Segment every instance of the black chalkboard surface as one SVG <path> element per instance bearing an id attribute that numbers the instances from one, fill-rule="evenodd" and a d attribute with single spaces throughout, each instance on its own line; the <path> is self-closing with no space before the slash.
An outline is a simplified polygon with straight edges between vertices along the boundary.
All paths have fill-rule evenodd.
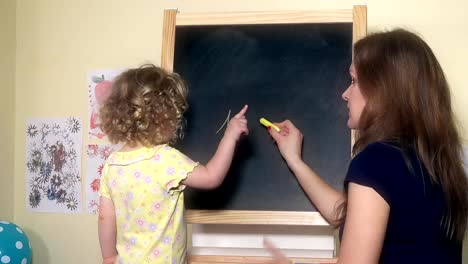
<path id="1" fill-rule="evenodd" d="M 203 191 L 187 188 L 185 196 L 186 209 L 294 211 L 316 211 L 282 158 L 276 146 L 259 121 L 262 116 L 271 121 L 292 120 L 304 135 L 303 159 L 333 186 L 341 188 L 350 158 L 350 130 L 346 127 L 347 115 L 346 104 L 340 96 L 349 84 L 348 70 L 352 56 L 352 23 L 318 24 L 225 25 L 213 26 L 176 26 L 176 32 L 173 69 L 185 79 L 190 89 L 189 96 L 190 109 L 186 114 L 187 125 L 184 138 L 176 147 L 194 160 L 205 163 L 212 157 L 225 129 L 216 134 L 231 110 L 231 117 L 246 104 L 250 106 L 246 115 L 249 122 L 250 134 L 240 139 L 231 168 L 223 184 L 215 190 Z"/>

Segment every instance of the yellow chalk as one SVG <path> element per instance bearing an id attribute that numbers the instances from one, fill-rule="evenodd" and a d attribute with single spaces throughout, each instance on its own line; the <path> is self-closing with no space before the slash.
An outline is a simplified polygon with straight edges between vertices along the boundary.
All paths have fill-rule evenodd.
<path id="1" fill-rule="evenodd" d="M 279 127 L 273 124 L 264 118 L 262 118 L 264 117 L 260 118 L 260 123 L 265 126 L 268 127 L 270 127 L 274 129 L 278 132 L 280 132 L 281 131 Z"/>

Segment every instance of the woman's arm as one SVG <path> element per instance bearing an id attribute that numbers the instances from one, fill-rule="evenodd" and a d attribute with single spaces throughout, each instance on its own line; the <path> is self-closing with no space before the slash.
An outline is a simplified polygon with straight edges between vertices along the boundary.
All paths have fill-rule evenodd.
<path id="1" fill-rule="evenodd" d="M 343 193 L 333 188 L 327 183 L 307 165 L 302 160 L 288 161 L 288 165 L 295 175 L 307 195 L 317 209 L 328 222 L 334 225 L 341 217 L 341 213 L 338 209 L 339 205 L 344 201 Z"/>
<path id="2" fill-rule="evenodd" d="M 276 124 L 281 130 L 279 133 L 271 129 L 268 130 L 271 135 L 277 144 L 281 154 L 296 177 L 309 198 L 326 220 L 330 223 L 335 224 L 337 220 L 342 216 L 337 213 L 337 208 L 344 200 L 343 193 L 334 189 L 329 185 L 314 171 L 306 164 L 302 161 L 302 148 L 303 136 L 301 132 L 295 127 L 291 121 L 287 120 Z"/>
<path id="3" fill-rule="evenodd" d="M 339 260 L 338 264 L 375 264 L 379 262 L 383 242 L 385 237 L 390 208 L 387 202 L 372 188 L 350 182 L 348 186 L 347 208 L 346 219 L 341 245 Z"/>
<path id="4" fill-rule="evenodd" d="M 353 183 L 350 183 L 348 189 L 348 205 L 347 209 L 346 220 L 338 263 L 339 264 L 378 264 L 383 243 L 385 236 L 390 208 L 387 203 L 374 189 Z M 287 264 L 291 263 L 284 254 L 269 241 L 265 240 L 263 245 L 273 256 L 273 263 L 278 264 Z"/>

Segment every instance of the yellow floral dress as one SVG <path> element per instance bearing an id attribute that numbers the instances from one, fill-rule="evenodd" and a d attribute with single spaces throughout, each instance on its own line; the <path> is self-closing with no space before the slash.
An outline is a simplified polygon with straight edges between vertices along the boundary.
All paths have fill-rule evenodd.
<path id="1" fill-rule="evenodd" d="M 184 217 L 183 190 L 185 186 L 181 183 L 198 164 L 174 148 L 167 145 L 161 145 L 150 148 L 144 147 L 133 151 L 125 152 L 115 152 L 110 155 L 104 167 L 101 179 L 100 195 L 113 201 L 116 212 L 118 263 L 167 263 L 176 264 L 185 263 L 186 235 L 186 228 Z"/>

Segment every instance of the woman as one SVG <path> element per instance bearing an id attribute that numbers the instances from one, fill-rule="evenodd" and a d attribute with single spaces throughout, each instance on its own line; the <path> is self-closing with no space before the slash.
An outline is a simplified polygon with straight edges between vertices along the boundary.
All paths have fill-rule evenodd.
<path id="1" fill-rule="evenodd" d="M 276 124 L 281 128 L 281 133 L 268 129 L 286 162 L 315 206 L 329 223 L 340 227 L 341 248 L 338 263 L 461 263 L 462 243 L 466 228 L 468 207 L 467 192 L 468 185 L 462 162 L 462 147 L 460 138 L 457 132 L 452 111 L 449 88 L 443 72 L 430 47 L 419 36 L 401 29 L 373 34 L 360 40 L 355 44 L 353 62 L 350 68 L 351 83 L 342 96 L 347 103 L 349 111 L 348 128 L 356 130 L 353 157 L 345 179 L 343 192 L 335 190 L 322 180 L 301 158 L 302 133 L 288 120 Z M 276 263 L 287 263 L 287 259 L 267 240 L 264 245 L 273 253 Z"/>

